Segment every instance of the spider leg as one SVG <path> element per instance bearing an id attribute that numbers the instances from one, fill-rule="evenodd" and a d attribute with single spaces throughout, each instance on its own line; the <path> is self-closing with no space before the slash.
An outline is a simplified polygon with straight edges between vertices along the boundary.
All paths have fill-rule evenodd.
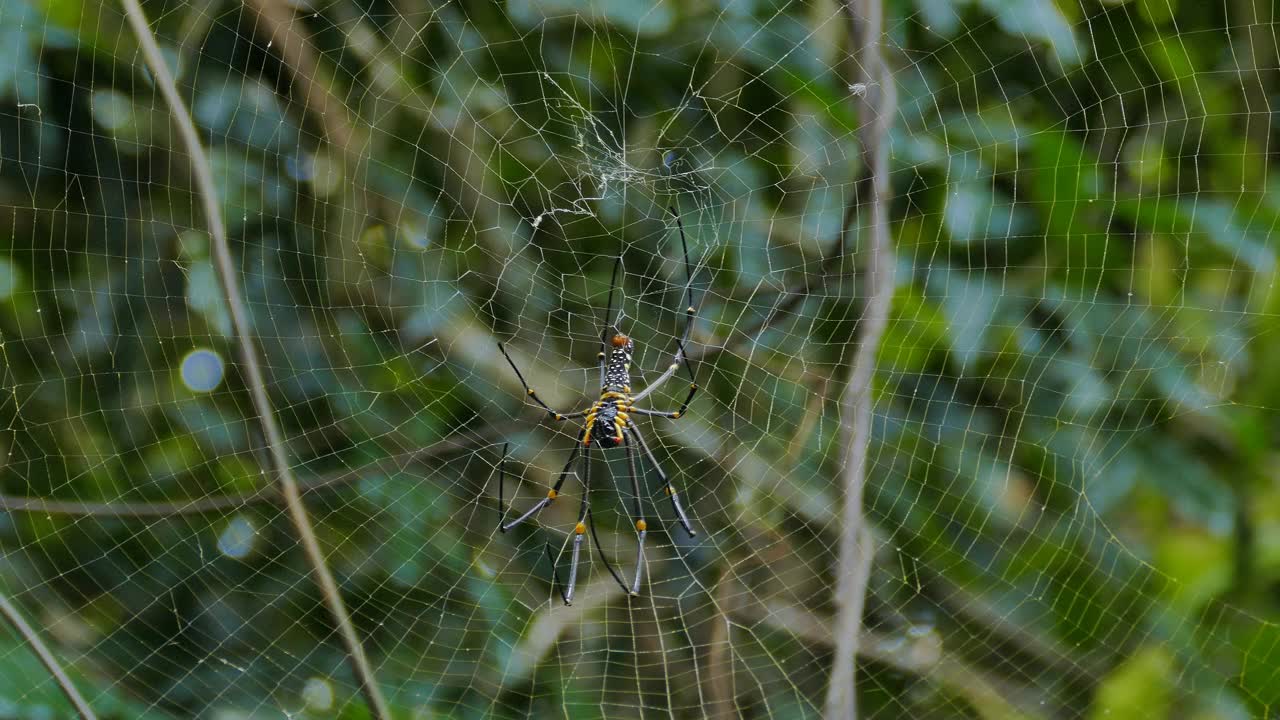
<path id="1" fill-rule="evenodd" d="M 595 527 L 592 514 L 588 508 L 586 515 L 586 523 L 598 554 L 607 569 L 624 593 L 631 594 L 627 587 L 621 575 L 604 552 Z M 553 575 L 553 582 L 558 589 L 560 586 L 554 560 L 549 549 L 549 545 L 544 543 L 548 558 L 551 562 Z M 566 605 L 571 605 L 571 596 L 560 588 L 559 592 Z"/>
<path id="2" fill-rule="evenodd" d="M 670 419 L 678 419 L 684 415 L 696 394 L 699 388 L 693 371 L 684 353 L 683 344 L 680 344 L 680 350 L 678 354 L 682 358 L 690 376 L 690 383 L 688 392 L 679 409 L 673 412 L 666 412 L 640 408 L 630 407 L 627 412 L 644 416 L 659 417 Z M 632 399 L 632 403 L 640 400 L 660 383 L 656 382 L 647 387 L 645 391 Z M 672 373 L 678 366 L 674 362 L 667 371 Z M 658 381 L 671 376 L 666 375 Z"/>
<path id="3" fill-rule="evenodd" d="M 566 605 L 570 604 L 563 590 L 560 585 L 555 559 L 550 549 L 549 543 L 544 542 L 544 550 L 551 567 L 553 587 L 557 588 L 558 591 Z"/>
<path id="4" fill-rule="evenodd" d="M 686 324 L 681 338 L 677 340 L 677 352 L 671 364 L 659 377 L 633 398 L 634 402 L 639 402 L 649 395 L 674 375 L 682 363 L 689 372 L 691 383 L 691 390 L 684 407 L 680 412 L 684 410 L 696 391 L 696 380 L 685 349 L 689 339 L 696 313 L 693 299 L 692 280 L 692 272 L 687 249 L 687 242 L 681 220 L 677 210 L 673 207 L 668 210 L 675 218 L 680 236 L 687 278 L 686 287 Z"/>
<path id="5" fill-rule="evenodd" d="M 638 541 L 635 576 L 630 592 L 631 595 L 637 595 L 640 590 L 644 566 L 644 545 L 647 533 L 647 524 L 643 516 L 643 512 L 640 485 L 640 479 L 635 458 L 635 451 L 624 437 L 623 443 L 630 471 L 633 493 L 633 518 L 637 534 Z"/>
<path id="6" fill-rule="evenodd" d="M 630 593 L 620 573 L 617 571 L 604 552 L 599 540 L 590 511 L 587 512 L 587 523 L 594 543 L 598 553 L 610 573 L 625 593 Z"/>
<path id="7" fill-rule="evenodd" d="M 597 356 L 600 376 L 601 387 L 605 386 L 606 358 L 606 352 L 608 345 L 608 337 L 612 326 L 616 326 L 616 322 L 611 326 L 610 321 L 614 291 L 617 285 L 618 277 L 622 261 L 622 254 L 619 252 L 613 268 L 606 312 L 604 316 L 604 327 L 601 334 L 601 345 Z"/>
<path id="8" fill-rule="evenodd" d="M 586 530 L 586 523 L 589 511 L 590 463 L 590 447 L 585 447 L 582 452 L 583 458 L 583 485 L 579 516 L 575 526 L 569 575 L 567 587 L 562 597 L 566 605 L 571 605 L 575 589 L 578 573 L 581 548 Z"/>
<path id="9" fill-rule="evenodd" d="M 528 384 L 523 375 L 506 350 L 500 341 L 497 345 L 501 353 L 515 373 L 529 397 L 540 406 L 549 413 L 550 416 L 556 420 L 563 420 L 582 417 L 586 415 L 586 411 L 570 413 L 560 413 L 550 407 L 538 397 L 536 393 Z"/>
<path id="10" fill-rule="evenodd" d="M 506 512 L 504 497 L 505 473 L 505 464 L 508 454 L 509 443 L 503 443 L 503 454 L 500 463 L 498 500 L 499 520 L 500 528 L 502 524 L 502 520 L 505 516 Z"/>
<path id="11" fill-rule="evenodd" d="M 580 433 L 568 460 L 561 472 L 557 481 L 547 495 L 527 511 L 516 519 L 505 524 L 501 522 L 501 518 L 505 517 L 506 511 L 504 504 L 504 492 L 503 488 L 505 477 L 506 444 L 504 444 L 504 455 L 499 476 L 500 484 L 499 492 L 500 516 L 499 530 L 504 533 L 519 525 L 539 512 L 555 500 L 567 478 L 569 471 L 582 448 L 581 440 L 586 431 L 585 427 Z M 584 489 L 584 500 L 586 494 Z"/>
<path id="12" fill-rule="evenodd" d="M 638 428 L 634 423 L 628 422 L 626 431 L 634 439 L 641 449 L 658 475 L 667 494 L 671 499 L 672 504 L 679 521 L 690 537 L 696 536 L 696 532 L 693 528 L 682 506 L 675 487 L 662 469 L 653 453 L 645 441 Z"/>

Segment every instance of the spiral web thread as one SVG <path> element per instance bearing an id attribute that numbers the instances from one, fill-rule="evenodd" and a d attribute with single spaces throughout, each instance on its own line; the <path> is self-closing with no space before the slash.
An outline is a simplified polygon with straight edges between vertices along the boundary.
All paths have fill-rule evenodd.
<path id="1" fill-rule="evenodd" d="M 328 560 L 397 717 L 817 717 L 826 686 L 842 457 L 840 399 L 863 303 L 858 83 L 846 10 L 826 1 L 705 5 L 515 0 L 496 6 L 318 3 L 304 10 L 264 0 L 243 5 L 148 4 L 153 26 L 209 147 L 275 409 Z M 899 286 L 878 365 L 867 511 L 877 543 L 858 675 L 864 717 L 1166 717 L 1174 701 L 1199 717 L 1264 717 L 1279 699 L 1280 635 L 1268 598 L 1280 497 L 1268 484 L 1266 432 L 1280 397 L 1265 373 L 1276 346 L 1273 231 L 1280 203 L 1269 183 L 1276 24 L 1264 3 L 1177 11 L 1166 3 L 940 2 L 890 3 L 884 47 L 900 97 L 892 137 L 893 234 Z M 359 717 L 362 701 L 274 489 L 181 145 L 115 4 L 70 9 L 0 0 L 6 42 L 0 67 L 0 179 L 9 240 L 0 256 L 1 586 L 43 633 L 101 717 Z M 507 444 L 507 513 L 524 511 L 556 480 L 577 433 L 532 404 L 496 348 L 503 341 L 540 397 L 559 411 L 581 410 L 598 395 L 596 357 L 614 259 L 622 253 L 618 329 L 636 339 L 637 391 L 669 366 L 684 324 L 685 270 L 670 206 L 688 231 L 697 317 L 689 346 L 701 391 L 685 418 L 638 422 L 683 496 L 698 536 L 681 531 L 655 473 L 641 460 L 648 539 L 641 594 L 626 599 L 591 547 L 572 608 L 561 604 L 544 547 L 565 579 L 582 467 L 537 520 L 499 534 L 497 471 Z M 636 573 L 627 465 L 619 451 L 594 451 L 591 502 L 602 549 L 627 579 Z M 8 636 L 0 653 L 0 715 L 69 714 L 52 681 L 17 638 Z M 679 375 L 650 401 L 674 410 L 688 387 Z"/>

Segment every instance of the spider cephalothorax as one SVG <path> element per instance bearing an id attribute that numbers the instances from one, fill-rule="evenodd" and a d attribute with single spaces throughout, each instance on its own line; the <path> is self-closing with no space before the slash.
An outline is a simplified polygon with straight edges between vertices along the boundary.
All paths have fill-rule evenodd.
<path id="1" fill-rule="evenodd" d="M 617 285 L 621 256 L 615 262 L 606 312 L 606 327 L 601 336 L 601 348 L 597 356 L 600 374 L 601 394 L 586 410 L 563 414 L 547 406 L 528 385 L 520 371 L 500 343 L 499 348 L 519 379 L 528 396 L 558 421 L 583 418 L 584 425 L 569 459 L 555 484 L 543 499 L 514 520 L 498 525 L 503 533 L 537 514 L 557 498 L 579 454 L 583 457 L 582 485 L 583 491 L 578 521 L 575 526 L 569 580 L 561 596 L 566 604 L 571 603 L 576 583 L 581 545 L 589 529 L 599 552 L 599 544 L 591 518 L 589 503 L 590 477 L 590 451 L 593 446 L 603 449 L 624 448 L 629 464 L 633 493 L 633 518 L 638 540 L 637 567 L 633 584 L 629 588 L 602 552 L 601 556 L 610 572 L 626 592 L 638 594 L 641 582 L 647 524 L 644 518 L 635 454 L 637 448 L 656 471 L 681 525 L 691 537 L 695 533 L 685 513 L 675 488 L 661 468 L 634 422 L 633 415 L 678 419 L 685 413 L 698 389 L 694 373 L 685 352 L 695 313 L 692 294 L 692 275 L 684 232 L 679 217 L 672 209 L 680 235 L 686 270 L 686 324 L 673 361 L 659 377 L 638 394 L 631 395 L 631 368 L 635 341 L 608 324 L 612 309 L 613 290 Z M 679 409 L 673 412 L 663 412 L 635 406 L 673 376 L 683 364 L 690 377 L 689 391 Z M 505 449 L 504 462 L 499 474 L 499 505 L 505 517 L 503 490 L 505 476 Z M 555 562 L 552 558 L 553 583 Z"/>

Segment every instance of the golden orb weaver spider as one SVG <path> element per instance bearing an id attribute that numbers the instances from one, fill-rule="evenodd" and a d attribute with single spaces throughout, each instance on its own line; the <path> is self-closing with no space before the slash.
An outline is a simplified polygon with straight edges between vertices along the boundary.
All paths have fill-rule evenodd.
<path id="1" fill-rule="evenodd" d="M 661 467 L 632 418 L 639 415 L 677 420 L 686 412 L 698 390 L 695 374 L 685 351 L 696 313 L 693 302 L 692 275 L 685 235 L 680 217 L 674 208 L 669 208 L 679 230 L 686 273 L 686 323 L 673 360 L 663 374 L 636 395 L 631 394 L 631 368 L 634 351 L 634 340 L 617 329 L 617 319 L 611 325 L 612 302 L 622 258 L 618 256 L 613 269 L 598 360 L 601 389 L 598 399 L 587 409 L 570 413 L 559 413 L 540 399 L 499 341 L 498 348 L 520 381 L 527 395 L 557 421 L 584 418 L 584 423 L 571 454 L 554 485 L 540 501 L 516 519 L 503 523 L 506 513 L 504 496 L 506 445 L 499 473 L 499 530 L 504 533 L 535 516 L 556 500 L 576 460 L 582 456 L 582 497 L 574 535 L 568 583 L 560 592 L 565 605 L 572 605 L 583 538 L 589 529 L 599 555 L 613 577 L 628 595 L 638 595 L 641 584 L 647 523 L 644 516 L 636 457 L 637 447 L 656 472 L 681 524 L 690 537 L 696 534 L 681 504 L 676 488 Z M 635 578 L 629 588 L 602 550 L 592 519 L 590 508 L 590 452 L 594 444 L 604 450 L 622 447 L 626 454 L 633 494 L 632 516 L 638 543 Z M 635 406 L 676 374 L 681 365 L 688 371 L 690 381 L 688 393 L 677 411 L 665 412 Z M 548 544 L 543 545 L 551 564 L 553 585 L 559 585 L 556 563 Z"/>

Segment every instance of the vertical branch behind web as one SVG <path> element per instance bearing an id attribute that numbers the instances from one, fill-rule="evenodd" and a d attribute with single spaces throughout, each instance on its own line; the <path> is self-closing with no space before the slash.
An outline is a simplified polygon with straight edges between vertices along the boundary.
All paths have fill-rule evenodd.
<path id="1" fill-rule="evenodd" d="M 894 287 L 893 252 L 889 232 L 889 181 L 888 132 L 895 111 L 896 93 L 882 53 L 883 0 L 846 0 L 859 77 L 851 89 L 860 104 L 860 142 L 864 165 L 870 176 L 869 220 L 864 234 L 869 298 L 860 322 L 856 348 L 840 410 L 845 452 L 843 467 L 843 505 L 834 601 L 837 611 L 834 630 L 835 649 L 825 706 L 826 720 L 851 720 L 857 716 L 855 674 L 865 598 L 873 554 L 872 537 L 863 512 L 863 495 L 866 481 L 872 419 L 872 383 L 879 344 L 887 325 Z"/>
<path id="2" fill-rule="evenodd" d="M 120 0 L 156 83 L 170 108 L 188 153 L 211 236 L 214 256 L 239 346 L 246 383 L 265 436 L 281 493 L 324 600 L 344 642 L 353 673 L 369 706 L 370 714 L 378 720 L 390 720 L 391 716 L 324 556 L 302 500 L 285 451 L 283 435 L 276 420 L 267 394 L 264 376 L 257 357 L 247 313 L 240 291 L 208 157 L 200 142 L 195 126 L 160 52 L 138 0 Z"/>
<path id="3" fill-rule="evenodd" d="M 52 676 L 64 694 L 76 710 L 81 720 L 97 720 L 96 715 L 68 677 L 58 661 L 40 637 L 27 622 L 18 609 L 4 594 L 0 592 L 0 613 L 36 654 L 40 661 Z"/>

